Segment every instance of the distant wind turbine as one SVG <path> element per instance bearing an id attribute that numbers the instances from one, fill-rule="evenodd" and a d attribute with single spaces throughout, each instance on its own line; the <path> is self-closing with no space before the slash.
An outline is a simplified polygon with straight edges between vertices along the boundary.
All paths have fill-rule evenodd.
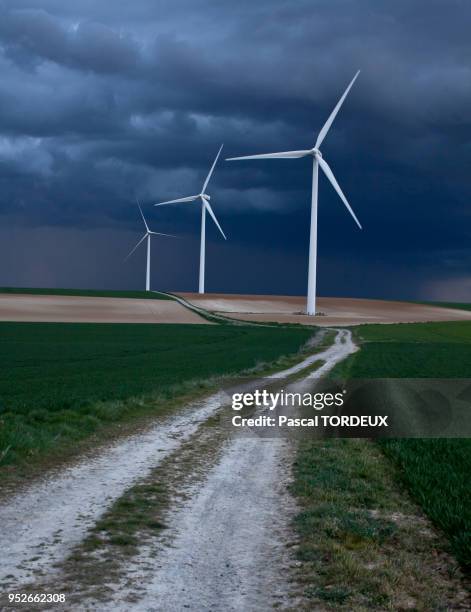
<path id="1" fill-rule="evenodd" d="M 318 171 L 319 165 L 360 229 L 362 228 L 357 218 L 335 178 L 332 171 L 320 152 L 319 148 L 326 136 L 339 110 L 358 76 L 359 70 L 350 83 L 320 131 L 313 149 L 307 150 L 293 151 L 228 158 L 228 160 L 259 159 L 294 159 L 309 156 L 313 156 L 313 167 L 310 236 L 308 280 L 307 315 L 316 315 L 316 278 L 317 256 L 317 220 L 318 198 Z"/>
<path id="2" fill-rule="evenodd" d="M 146 232 L 129 253 L 126 257 L 125 261 L 131 256 L 143 241 L 147 238 L 147 250 L 146 273 L 146 291 L 150 291 L 150 270 L 151 248 L 151 235 L 157 235 L 175 237 L 175 236 L 167 234 L 151 231 L 148 226 L 140 205 L 139 202 L 136 202 L 143 220 L 146 230 Z"/>
<path id="3" fill-rule="evenodd" d="M 168 201 L 155 204 L 155 206 L 160 206 L 169 204 L 184 203 L 189 203 L 201 199 L 202 209 L 201 228 L 200 251 L 199 282 L 199 293 L 202 294 L 205 292 L 205 237 L 206 211 L 208 211 L 214 222 L 221 233 L 225 240 L 227 239 L 213 211 L 209 202 L 210 196 L 205 192 L 221 152 L 224 145 L 221 146 L 203 185 L 200 193 L 196 195 Z"/>

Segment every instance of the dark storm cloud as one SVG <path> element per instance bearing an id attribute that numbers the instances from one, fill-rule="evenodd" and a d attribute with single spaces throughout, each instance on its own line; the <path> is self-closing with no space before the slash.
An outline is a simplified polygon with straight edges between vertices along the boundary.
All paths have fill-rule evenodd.
<path id="1" fill-rule="evenodd" d="M 129 4 L 104 1 L 4 0 L 0 6 L 0 210 L 10 222 L 24 228 L 61 227 L 117 231 L 140 227 L 131 201 L 137 196 L 149 202 L 198 190 L 219 144 L 224 141 L 226 155 L 310 147 L 338 97 L 359 67 L 361 74 L 322 148 L 366 230 L 358 233 L 330 187 L 321 181 L 320 220 L 320 288 L 331 293 L 355 292 L 355 287 L 365 295 L 419 295 L 426 286 L 435 294 L 442 278 L 466 279 L 471 261 L 471 187 L 468 179 L 471 150 L 471 45 L 468 34 L 471 6 L 459 0 L 397 1 L 356 0 L 227 2 L 138 0 Z M 253 287 L 241 268 L 232 265 L 234 250 L 263 259 L 263 249 L 278 253 L 277 268 L 286 271 L 286 291 L 304 292 L 310 177 L 309 160 L 278 162 L 221 163 L 213 185 L 215 207 L 234 246 L 217 244 L 224 290 L 241 290 Z M 194 236 L 198 223 L 196 211 L 148 208 L 150 216 L 167 228 Z M 283 291 L 275 274 L 265 290 Z"/>
<path id="2" fill-rule="evenodd" d="M 126 73 L 136 68 L 138 53 L 137 47 L 130 37 L 122 34 L 100 23 L 86 22 L 67 26 L 43 10 L 4 10 L 0 24 L 0 35 L 3 41 L 5 54 L 21 64 L 38 65 L 45 60 L 83 70 L 90 70 L 100 73 Z"/>

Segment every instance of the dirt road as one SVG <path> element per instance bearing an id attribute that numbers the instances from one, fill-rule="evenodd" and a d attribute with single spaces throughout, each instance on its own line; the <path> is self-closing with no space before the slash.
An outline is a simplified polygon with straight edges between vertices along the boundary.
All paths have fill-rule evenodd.
<path id="1" fill-rule="evenodd" d="M 64 587 L 69 603 L 65 609 L 96 610 L 212 610 L 269 610 L 276 604 L 282 607 L 290 601 L 289 523 L 295 508 L 287 491 L 292 457 L 289 441 L 242 436 L 224 436 L 218 428 L 205 427 L 227 400 L 221 392 L 185 409 L 145 433 L 134 436 L 58 474 L 51 474 L 44 480 L 0 505 L 0 537 L 3 547 L 0 564 L 0 584 L 5 592 L 60 592 Z M 134 486 L 148 482 L 149 475 L 160 466 L 159 483 L 176 473 L 179 459 L 186 482 L 174 488 L 165 517 L 166 529 L 150 537 L 143 537 L 132 553 L 120 557 L 115 546 L 107 558 L 105 542 L 101 551 L 88 554 L 82 545 L 102 516 Z M 338 331 L 334 345 L 315 356 L 324 362 L 322 373 L 326 372 L 355 349 L 349 330 Z M 89 563 L 95 580 L 100 562 L 104 559 L 105 570 L 98 583 L 88 584 L 79 563 Z M 281 379 L 312 365 L 313 356 L 294 367 L 276 374 Z M 210 453 L 195 478 L 189 478 L 205 458 L 200 446 L 204 437 Z"/>
<path id="2" fill-rule="evenodd" d="M 110 601 L 103 605 L 102 610 L 129 610 L 129 594 L 136 601 L 132 609 L 142 611 L 179 611 L 188 609 L 202 611 L 252 611 L 272 610 L 275 602 L 280 606 L 289 601 L 289 555 L 286 544 L 291 536 L 288 526 L 296 508 L 287 491 L 291 461 L 289 444 L 282 439 L 270 440 L 236 438 L 224 447 L 219 461 L 209 472 L 203 484 L 195 485 L 190 492 L 190 500 L 174 513 L 166 534 L 170 544 L 161 548 L 156 558 L 152 559 L 153 544 L 148 544 L 127 568 Z"/>

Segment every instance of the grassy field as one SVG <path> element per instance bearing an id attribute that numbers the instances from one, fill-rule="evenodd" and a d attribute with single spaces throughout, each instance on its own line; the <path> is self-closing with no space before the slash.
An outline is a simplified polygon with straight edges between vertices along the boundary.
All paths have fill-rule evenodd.
<path id="1" fill-rule="evenodd" d="M 471 465 L 471 439 L 399 439 L 379 442 L 383 451 L 399 468 L 398 476 L 405 484 L 433 522 L 445 532 L 449 538 L 453 553 L 467 571 L 471 572 L 471 489 L 470 485 Z"/>
<path id="2" fill-rule="evenodd" d="M 365 378 L 410 377 L 443 378 L 471 378 L 471 322 L 449 322 L 445 323 L 433 323 L 386 325 L 363 325 L 356 328 L 355 333 L 361 343 L 361 350 L 342 364 L 341 373 L 350 377 Z M 443 529 L 450 539 L 454 554 L 464 566 L 471 569 L 471 488 L 469 484 L 471 471 L 471 439 L 436 439 L 422 440 L 402 439 L 381 442 L 381 447 L 399 468 L 400 477 L 436 525 Z"/>
<path id="3" fill-rule="evenodd" d="M 419 303 L 443 307 L 446 308 L 453 308 L 463 310 L 471 310 L 471 304 L 469 303 L 451 302 L 421 302 Z"/>
<path id="4" fill-rule="evenodd" d="M 173 299 L 163 294 L 143 291 L 95 290 L 69 289 L 39 288 L 27 288 L 5 287 L 0 287 L 0 293 L 7 294 L 45 295 L 72 296 L 97 297 L 130 298 L 153 299 Z"/>
<path id="5" fill-rule="evenodd" d="M 302 610 L 362 611 L 421 610 L 455 610 L 454 589 L 450 590 L 450 574 L 456 573 L 456 563 L 439 552 L 444 539 L 430 530 L 416 505 L 397 482 L 395 467 L 381 452 L 377 445 L 362 439 L 331 439 L 302 442 L 294 467 L 293 493 L 297 496 L 301 511 L 295 518 L 295 527 L 300 537 L 300 546 L 295 550 L 299 563 L 297 581 L 309 603 Z M 455 593 L 462 590 L 457 581 Z"/>
<path id="6" fill-rule="evenodd" d="M 158 411 L 166 401 L 197 387 L 211 377 L 227 375 L 251 368 L 262 362 L 272 362 L 284 355 L 295 353 L 312 334 L 312 330 L 301 328 L 282 329 L 233 326 L 106 324 L 0 323 L 0 465 L 34 461 L 38 455 L 87 437 L 104 425 L 128 418 L 144 410 Z"/>
<path id="7" fill-rule="evenodd" d="M 341 365 L 339 373 L 355 378 L 471 378 L 471 322 L 447 322 L 440 323 L 403 324 L 387 325 L 362 325 L 355 328 L 354 333 L 361 345 L 362 350 Z"/>

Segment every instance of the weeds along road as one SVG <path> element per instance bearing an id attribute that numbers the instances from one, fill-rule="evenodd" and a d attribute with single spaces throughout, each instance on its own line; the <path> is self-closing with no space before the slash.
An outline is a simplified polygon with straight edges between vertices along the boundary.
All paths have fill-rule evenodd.
<path id="1" fill-rule="evenodd" d="M 283 604 L 289 590 L 286 555 L 289 520 L 293 510 L 286 486 L 289 478 L 290 454 L 288 442 L 280 439 L 264 440 L 240 436 L 229 438 L 216 427 L 205 427 L 227 401 L 225 393 L 217 393 L 204 400 L 188 406 L 172 417 L 159 422 L 147 432 L 135 435 L 33 485 L 0 505 L 0 540 L 2 544 L 0 563 L 0 584 L 4 592 L 65 592 L 68 602 L 64 609 L 125 610 L 214 610 L 271 609 L 274 603 Z M 132 536 L 138 539 L 121 557 L 116 551 L 119 547 L 104 538 L 90 538 L 97 526 L 109 514 L 109 524 L 115 526 L 120 516 L 116 509 L 127 506 L 119 500 L 140 491 L 156 491 L 155 481 L 166 483 L 166 508 L 163 518 L 166 528 L 141 537 L 139 523 Z M 282 379 L 299 372 L 319 360 L 325 361 L 317 375 L 322 375 L 356 349 L 349 331 L 338 329 L 333 346 L 272 377 Z M 136 524 L 132 503 L 130 513 L 123 522 L 127 527 Z"/>

